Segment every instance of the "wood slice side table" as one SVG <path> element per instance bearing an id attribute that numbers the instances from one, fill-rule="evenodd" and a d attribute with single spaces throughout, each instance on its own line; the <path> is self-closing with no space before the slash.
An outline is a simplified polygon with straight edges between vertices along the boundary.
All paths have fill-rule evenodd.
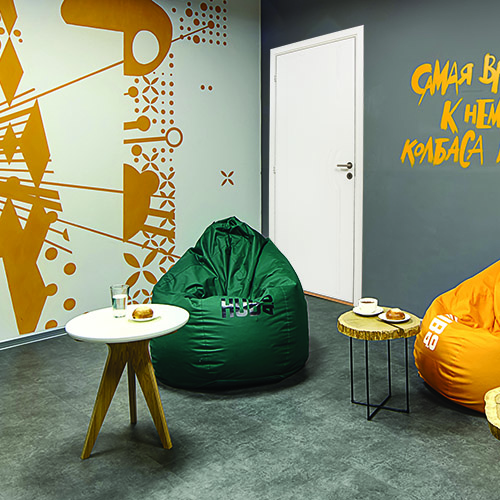
<path id="1" fill-rule="evenodd" d="M 485 401 L 485 412 L 488 422 L 490 430 L 492 434 L 495 438 L 500 440 L 500 386 L 487 392 L 484 397 Z"/>
<path id="2" fill-rule="evenodd" d="M 88 312 L 73 319 L 66 325 L 66 332 L 76 340 L 107 344 L 109 350 L 89 425 L 81 457 L 85 459 L 89 457 L 125 367 L 127 364 L 130 413 L 131 424 L 135 424 L 137 420 L 135 381 L 137 377 L 164 449 L 172 447 L 168 429 L 149 352 L 149 342 L 151 338 L 173 333 L 186 324 L 189 318 L 189 312 L 176 306 L 153 304 L 154 319 L 147 321 L 134 321 L 130 319 L 134 306 L 128 306 L 126 317 L 115 318 L 111 307 Z"/>
<path id="3" fill-rule="evenodd" d="M 361 316 L 349 310 L 338 318 L 337 327 L 339 332 L 349 337 L 350 343 L 350 371 L 351 393 L 351 403 L 366 406 L 367 410 L 367 420 L 371 420 L 381 409 L 399 412 L 409 413 L 409 396 L 408 339 L 420 333 L 421 321 L 416 315 L 408 313 L 409 317 L 408 321 L 397 323 L 392 323 L 384 321 L 375 316 Z M 370 401 L 369 362 L 369 350 L 368 345 L 370 341 L 387 341 L 387 360 L 388 394 L 380 404 L 375 404 Z M 386 405 L 392 395 L 391 362 L 390 341 L 395 339 L 404 339 L 405 359 L 405 374 L 406 408 L 393 408 Z M 354 396 L 353 355 L 353 339 L 363 340 L 365 344 L 365 367 L 366 401 L 357 401 Z M 384 312 L 390 308 L 384 307 Z"/>

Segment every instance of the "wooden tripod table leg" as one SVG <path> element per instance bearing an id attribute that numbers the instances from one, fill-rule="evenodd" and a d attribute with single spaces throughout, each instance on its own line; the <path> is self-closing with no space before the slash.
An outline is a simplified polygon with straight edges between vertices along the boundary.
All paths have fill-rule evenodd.
<path id="1" fill-rule="evenodd" d="M 138 379 L 152 417 L 164 448 L 170 449 L 172 445 L 167 425 L 149 352 L 149 340 L 132 342 L 108 344 L 109 351 L 88 429 L 81 458 L 85 459 L 89 457 L 125 367 L 128 363 L 128 379 L 130 414 L 131 423 L 135 424 L 137 420 L 136 391 L 135 376 Z"/>
<path id="2" fill-rule="evenodd" d="M 127 365 L 128 379 L 129 400 L 130 414 L 130 418 L 131 424 L 135 425 L 137 422 L 137 410 L 136 395 L 136 391 L 135 372 L 129 360 Z"/>
<path id="3" fill-rule="evenodd" d="M 149 352 L 149 340 L 129 343 L 129 364 L 131 363 L 137 377 L 149 409 L 164 448 L 170 449 L 172 445 L 164 413 L 153 368 Z"/>
<path id="4" fill-rule="evenodd" d="M 93 410 L 88 429 L 82 453 L 80 458 L 85 459 L 89 457 L 97 437 L 122 374 L 128 357 L 127 348 L 127 344 L 120 344 L 108 344 L 109 351 Z"/>

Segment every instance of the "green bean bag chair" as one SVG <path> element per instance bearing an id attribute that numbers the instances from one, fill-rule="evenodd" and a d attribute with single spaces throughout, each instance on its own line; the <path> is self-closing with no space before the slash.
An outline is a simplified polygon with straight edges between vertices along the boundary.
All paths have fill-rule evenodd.
<path id="1" fill-rule="evenodd" d="M 189 389 L 211 389 L 240 387 L 280 381 L 301 369 L 308 358 L 309 346 L 307 305 L 299 279 L 288 261 L 271 241 L 235 217 L 213 223 L 207 228 L 194 247 L 188 250 L 153 288 L 152 303 L 172 304 L 186 309 L 190 314 L 189 322 L 176 333 L 153 339 L 150 344 L 152 361 L 158 379 L 170 386 Z"/>

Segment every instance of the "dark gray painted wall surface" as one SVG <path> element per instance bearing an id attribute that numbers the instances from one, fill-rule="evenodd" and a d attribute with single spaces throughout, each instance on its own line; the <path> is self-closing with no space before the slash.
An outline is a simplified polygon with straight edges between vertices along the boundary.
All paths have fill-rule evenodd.
<path id="1" fill-rule="evenodd" d="M 435 297 L 499 259 L 500 163 L 496 163 L 500 141 L 500 128 L 480 129 L 464 120 L 465 104 L 476 104 L 478 99 L 493 99 L 485 106 L 497 106 L 500 95 L 490 86 L 480 82 L 485 54 L 490 53 L 500 60 L 500 3 L 494 0 L 440 0 L 413 2 L 401 0 L 353 0 L 346 2 L 327 0 L 262 0 L 262 83 L 263 231 L 268 229 L 269 65 L 269 52 L 271 48 L 360 25 L 365 26 L 364 194 L 363 295 L 378 297 L 382 303 L 401 307 L 422 315 Z M 429 138 L 448 138 L 447 150 L 455 136 L 451 130 L 441 130 L 440 124 L 446 100 L 453 107 L 460 98 L 464 98 L 453 116 L 460 142 L 468 130 L 474 131 L 474 140 L 468 142 L 468 150 L 482 137 L 483 165 L 477 152 L 470 157 L 470 167 L 464 168 L 452 157 L 438 166 L 428 162 L 428 155 L 420 165 L 418 158 L 413 167 L 400 159 L 406 139 L 426 143 Z M 463 83 L 456 94 L 455 86 L 450 86 L 444 96 L 438 90 L 432 97 L 428 92 L 419 107 L 419 96 L 411 90 L 410 80 L 415 69 L 423 63 L 435 64 L 437 58 L 442 64 L 456 61 L 459 69 L 467 63 L 474 63 L 472 84 Z M 428 75 L 423 75 L 418 82 L 424 85 Z"/>

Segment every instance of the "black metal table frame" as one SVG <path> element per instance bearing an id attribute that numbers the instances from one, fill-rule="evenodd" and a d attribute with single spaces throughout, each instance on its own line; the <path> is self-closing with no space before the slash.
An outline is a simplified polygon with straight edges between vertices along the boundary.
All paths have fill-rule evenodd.
<path id="1" fill-rule="evenodd" d="M 357 401 L 354 397 L 353 360 L 353 338 L 350 336 L 350 370 L 351 392 L 351 402 L 355 404 L 362 405 L 367 407 L 367 420 L 371 420 L 381 409 L 398 412 L 410 413 L 409 398 L 409 379 L 408 356 L 408 338 L 404 337 L 405 361 L 405 374 L 406 408 L 395 408 L 384 405 L 388 402 L 392 395 L 391 362 L 390 343 L 391 339 L 387 339 L 387 366 L 388 388 L 388 394 L 380 404 L 374 404 L 370 402 L 369 375 L 369 351 L 368 344 L 372 340 L 364 340 L 365 344 L 365 366 L 366 388 L 366 402 Z M 370 408 L 375 408 L 372 412 Z"/>

